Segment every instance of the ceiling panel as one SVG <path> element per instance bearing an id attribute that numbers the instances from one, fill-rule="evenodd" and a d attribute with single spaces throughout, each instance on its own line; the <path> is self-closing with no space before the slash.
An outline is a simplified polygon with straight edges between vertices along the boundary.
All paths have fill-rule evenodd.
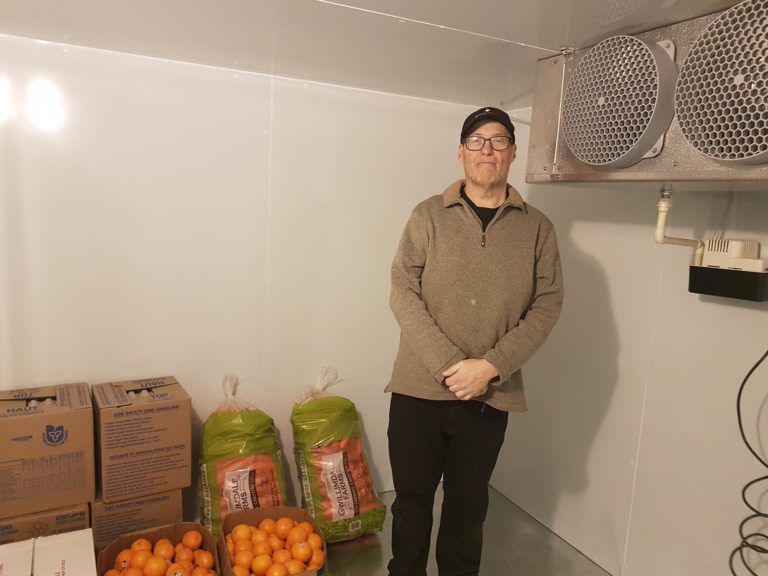
<path id="1" fill-rule="evenodd" d="M 436 26 L 444 26 L 474 34 L 485 35 L 516 43 L 558 51 L 568 33 L 573 0 L 541 0 L 534 2 L 527 0 L 485 0 L 481 2 L 472 2 L 468 0 L 415 1 L 411 0 L 316 0 L 331 4 L 372 11 L 379 14 L 411 19 Z"/>
<path id="2" fill-rule="evenodd" d="M 318 2 L 284 2 L 278 7 L 276 24 L 278 30 L 290 29 L 292 34 L 278 34 L 275 39 L 275 70 L 288 76 L 448 101 L 465 103 L 522 106 L 530 102 L 536 61 L 550 52 L 441 28 L 437 28 L 332 6 Z M 521 79 L 513 85 L 508 79 L 513 76 Z"/>
<path id="3" fill-rule="evenodd" d="M 634 34 L 662 27 L 726 9 L 736 4 L 740 0 L 572 0 L 572 9 L 569 21 L 569 30 L 564 39 L 564 43 L 577 49 L 590 46 L 607 37 L 618 34 Z"/>
<path id="4" fill-rule="evenodd" d="M 559 51 L 562 46 L 585 47 L 617 32 L 634 33 L 724 9 L 737 0 L 486 0 L 482 3 L 462 0 L 130 0 L 0 0 L 0 33 L 269 74 L 474 105 L 494 104 L 513 109 L 530 104 L 537 60 Z"/>
<path id="5" fill-rule="evenodd" d="M 218 66 L 267 71 L 272 62 L 273 14 L 279 0 L 169 0 L 165 1 L 149 0 L 45 0 L 0 0 L 0 32 L 13 35 Z"/>

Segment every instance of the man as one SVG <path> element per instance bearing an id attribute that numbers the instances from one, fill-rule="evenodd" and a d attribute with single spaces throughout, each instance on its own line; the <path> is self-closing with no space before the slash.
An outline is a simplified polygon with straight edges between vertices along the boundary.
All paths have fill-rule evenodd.
<path id="1" fill-rule="evenodd" d="M 437 540 L 436 557 L 440 576 L 478 575 L 481 555 L 482 531 L 488 504 L 488 483 L 504 439 L 509 411 L 526 411 L 520 368 L 544 342 L 561 312 L 563 286 L 557 242 L 552 223 L 506 182 L 515 154 L 514 127 L 506 112 L 487 106 L 469 115 L 462 126 L 458 158 L 464 167 L 465 179 L 455 182 L 442 193 L 419 203 L 410 216 L 392 264 L 391 307 L 402 332 L 391 380 L 385 391 L 391 392 L 388 439 L 396 498 L 393 504 L 392 557 L 388 566 L 390 576 L 422 576 L 426 574 L 435 491 L 442 477 L 444 497 Z"/>

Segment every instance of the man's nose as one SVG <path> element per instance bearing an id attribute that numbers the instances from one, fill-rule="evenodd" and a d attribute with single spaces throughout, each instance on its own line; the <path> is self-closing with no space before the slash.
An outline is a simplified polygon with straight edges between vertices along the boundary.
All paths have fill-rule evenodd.
<path id="1" fill-rule="evenodd" d="M 491 141 L 489 139 L 484 141 L 483 146 L 480 151 L 485 154 L 493 154 L 493 149 L 491 145 Z"/>

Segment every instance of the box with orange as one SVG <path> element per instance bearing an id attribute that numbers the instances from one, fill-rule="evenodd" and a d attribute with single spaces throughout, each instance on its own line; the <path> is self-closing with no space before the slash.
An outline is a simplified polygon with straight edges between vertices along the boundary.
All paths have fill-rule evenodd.
<path id="1" fill-rule="evenodd" d="M 150 529 L 124 534 L 110 544 L 99 553 L 97 561 L 98 576 L 216 576 L 220 574 L 217 553 L 216 541 L 210 533 L 198 523 L 190 522 L 183 522 Z"/>
<path id="2" fill-rule="evenodd" d="M 317 524 L 305 511 L 298 507 L 277 506 L 240 511 L 227 515 L 224 519 L 218 545 L 223 576 L 286 576 L 290 575 L 313 576 L 323 575 L 325 568 L 325 542 Z"/>

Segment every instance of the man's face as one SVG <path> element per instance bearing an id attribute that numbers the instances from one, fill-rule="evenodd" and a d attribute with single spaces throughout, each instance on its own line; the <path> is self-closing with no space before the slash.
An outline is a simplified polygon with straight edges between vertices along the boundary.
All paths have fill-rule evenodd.
<path id="1" fill-rule="evenodd" d="M 510 167 L 516 156 L 516 146 L 512 145 L 508 149 L 500 151 L 493 150 L 489 141 L 486 141 L 482 149 L 478 151 L 471 151 L 461 144 L 458 153 L 458 159 L 463 165 L 467 181 L 480 187 L 487 188 L 500 184 L 506 184 Z M 486 138 L 490 138 L 494 136 L 511 136 L 503 125 L 497 122 L 488 122 L 475 129 L 469 136 L 480 136 Z"/>

